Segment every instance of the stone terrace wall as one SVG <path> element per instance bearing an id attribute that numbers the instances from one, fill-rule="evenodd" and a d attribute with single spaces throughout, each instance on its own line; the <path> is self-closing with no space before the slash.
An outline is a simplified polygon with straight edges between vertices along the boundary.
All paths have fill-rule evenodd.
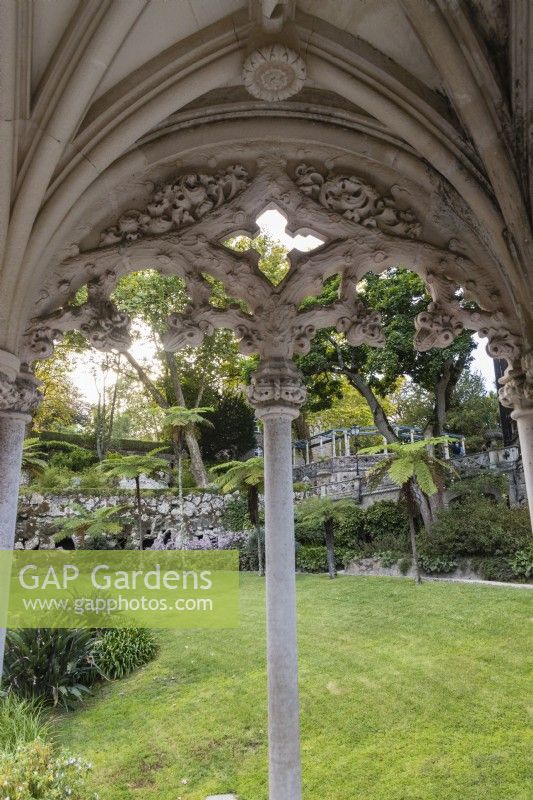
<path id="1" fill-rule="evenodd" d="M 53 535 L 56 531 L 55 524 L 58 520 L 71 514 L 73 505 L 77 504 L 89 511 L 102 507 L 125 506 L 133 512 L 134 499 L 131 495 L 93 496 L 78 494 L 61 495 L 34 493 L 20 497 L 16 538 L 16 548 L 21 549 L 54 549 Z M 214 538 L 227 533 L 221 521 L 226 505 L 236 496 L 232 495 L 221 496 L 208 493 L 195 493 L 184 498 L 184 510 L 187 528 L 192 537 L 200 537 L 207 535 Z M 143 520 L 147 538 L 154 538 L 158 536 L 176 536 L 179 531 L 179 500 L 175 494 L 164 495 L 160 495 L 143 498 Z M 131 529 L 131 524 L 126 528 Z"/>

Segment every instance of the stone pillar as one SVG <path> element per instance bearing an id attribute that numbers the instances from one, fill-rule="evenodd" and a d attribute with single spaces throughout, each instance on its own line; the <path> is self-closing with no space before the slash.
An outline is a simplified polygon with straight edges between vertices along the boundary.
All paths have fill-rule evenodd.
<path id="1" fill-rule="evenodd" d="M 31 419 L 31 415 L 38 405 L 41 398 L 34 375 L 20 370 L 19 360 L 11 354 L 0 350 L 0 550 L 14 550 L 14 544 L 19 490 L 21 471 L 22 451 L 26 425 Z M 6 630 L 0 627 L 0 679 L 2 672 Z M 7 586 L 3 584 L 0 588 L 0 607 L 5 607 L 8 601 Z"/>
<path id="2" fill-rule="evenodd" d="M 525 482 L 531 520 L 532 529 L 533 531 L 533 406 L 528 408 L 521 408 L 512 412 L 511 416 L 517 423 Z"/>
<path id="3" fill-rule="evenodd" d="M 14 547 L 19 488 L 21 473 L 22 451 L 26 425 L 29 419 L 26 415 L 0 412 L 0 550 L 12 551 Z M 4 628 L 0 628 L 0 679 L 2 671 L 6 631 Z M 0 586 L 0 607 L 6 608 L 8 601 L 8 586 Z"/>
<path id="4" fill-rule="evenodd" d="M 533 351 L 530 351 L 509 366 L 504 376 L 500 381 L 499 398 L 500 402 L 504 407 L 513 409 L 511 416 L 517 424 L 524 475 L 532 528 L 533 531 Z"/>
<path id="5" fill-rule="evenodd" d="M 349 439 L 347 431 L 344 431 L 344 439 L 345 451 L 345 455 L 348 456 L 350 455 L 350 446 Z"/>
<path id="6" fill-rule="evenodd" d="M 269 800 L 301 800 L 301 777 L 296 610 L 295 551 L 291 453 L 291 425 L 305 399 L 305 393 L 299 373 L 292 361 L 270 359 L 262 363 L 253 377 L 249 398 L 264 426 L 266 587 L 267 617 L 267 654 L 269 733 Z"/>

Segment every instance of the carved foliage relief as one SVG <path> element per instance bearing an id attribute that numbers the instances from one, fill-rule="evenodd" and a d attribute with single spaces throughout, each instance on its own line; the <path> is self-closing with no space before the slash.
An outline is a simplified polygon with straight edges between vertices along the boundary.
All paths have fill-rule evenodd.
<path id="1" fill-rule="evenodd" d="M 235 164 L 213 175 L 198 173 L 183 175 L 177 178 L 174 182 L 162 185 L 156 192 L 146 207 L 140 211 L 135 209 L 124 212 L 115 225 L 108 228 L 102 233 L 100 245 L 109 245 L 121 242 L 130 242 L 146 236 L 155 236 L 184 228 L 203 218 L 206 214 L 231 200 L 247 187 L 250 181 L 248 173 L 243 165 Z"/>
<path id="2" fill-rule="evenodd" d="M 166 274 L 180 274 L 188 285 L 191 302 L 185 312 L 170 317 L 164 343 L 168 351 L 197 346 L 217 328 L 231 328 L 239 340 L 242 354 L 258 354 L 263 362 L 278 365 L 254 382 L 253 397 L 262 397 L 267 374 L 273 382 L 268 391 L 285 392 L 279 379 L 282 362 L 293 385 L 294 373 L 289 365 L 293 356 L 307 353 L 318 328 L 331 327 L 344 334 L 351 344 L 383 345 L 384 341 L 380 315 L 366 308 L 356 291 L 360 268 L 370 248 L 375 248 L 377 231 L 386 234 L 389 243 L 399 236 L 403 249 L 415 246 L 409 241 L 421 236 L 422 225 L 412 210 L 400 207 L 392 196 L 384 195 L 356 175 L 336 174 L 303 164 L 296 168 L 293 178 L 262 166 L 254 184 L 267 204 L 269 186 L 277 199 L 287 194 L 286 212 L 290 222 L 302 203 L 302 194 L 316 203 L 316 214 L 307 202 L 304 209 L 314 218 L 324 212 L 330 229 L 332 213 L 358 227 L 352 236 L 344 223 L 335 239 L 311 253 L 290 258 L 290 270 L 278 286 L 273 286 L 258 269 L 256 252 L 236 253 L 220 244 L 215 234 L 210 238 L 208 223 L 193 227 L 211 212 L 225 207 L 216 219 L 227 227 L 228 221 L 242 217 L 253 194 L 239 197 L 252 183 L 246 168 L 238 163 L 214 174 L 187 174 L 159 187 L 144 209 L 124 212 L 101 236 L 107 265 L 113 245 L 122 260 L 136 247 L 148 246 L 157 258 L 166 257 Z M 448 346 L 465 328 L 478 331 L 487 338 L 490 356 L 507 359 L 512 368 L 504 381 L 504 399 L 516 396 L 516 391 L 530 393 L 531 367 L 520 362 L 520 343 L 500 312 L 473 311 L 461 306 L 455 295 L 455 285 L 439 270 L 426 276 L 434 300 L 417 321 L 416 345 L 420 350 Z M 66 305 L 34 321 L 27 332 L 27 362 L 50 355 L 54 344 L 66 330 L 80 329 L 98 350 L 126 350 L 130 345 L 128 316 L 117 309 L 109 298 L 119 273 L 104 267 L 88 284 L 88 301 L 80 306 Z M 299 305 L 304 297 L 320 292 L 324 278 L 337 272 L 343 276 L 340 298 L 330 306 L 301 310 Z M 205 273 L 224 284 L 228 293 L 237 301 L 223 309 L 212 307 L 204 278 Z M 89 254 L 97 266 L 99 257 L 97 248 Z M 151 241 L 135 245 L 140 238 Z"/>
<path id="3" fill-rule="evenodd" d="M 295 171 L 295 182 L 302 192 L 326 208 L 335 212 L 347 219 L 367 227 L 376 227 L 385 232 L 409 238 L 418 238 L 423 230 L 413 211 L 399 208 L 393 197 L 382 195 L 372 186 L 353 175 L 339 175 L 332 173 L 326 174 L 311 166 L 300 164 Z"/>

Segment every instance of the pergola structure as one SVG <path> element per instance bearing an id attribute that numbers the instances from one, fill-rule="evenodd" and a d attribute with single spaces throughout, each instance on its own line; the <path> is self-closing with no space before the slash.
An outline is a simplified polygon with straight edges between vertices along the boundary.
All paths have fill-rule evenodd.
<path id="1" fill-rule="evenodd" d="M 26 424 L 40 399 L 31 364 L 50 355 L 64 331 L 78 329 L 100 350 L 129 348 L 128 318 L 115 307 L 110 296 L 121 275 L 148 268 L 184 279 L 191 305 L 168 320 L 167 350 L 197 345 L 217 327 L 233 329 L 243 353 L 260 355 L 249 398 L 264 426 L 266 513 L 270 776 L 270 800 L 297 800 L 301 798 L 290 426 L 306 396 L 293 356 L 306 352 L 317 328 L 333 325 L 353 343 L 382 344 L 380 316 L 363 304 L 355 289 L 363 274 L 401 265 L 418 273 L 429 286 L 433 302 L 418 320 L 417 347 L 446 347 L 465 327 L 485 337 L 489 354 L 508 362 L 499 397 L 517 420 L 530 507 L 533 511 L 533 281 L 532 200 L 533 10 L 528 0 L 219 0 L 57 0 L 4 0 L 0 5 L 1 130 L 0 134 L 0 549 L 13 548 L 22 443 Z M 290 233 L 314 233 L 325 243 L 310 253 L 291 252 L 289 273 L 276 287 L 259 271 L 255 252 L 236 253 L 222 244 L 232 235 L 257 233 L 256 218 L 269 207 L 285 215 Z M 304 310 L 301 301 L 320 292 L 325 278 L 342 275 L 339 301 L 327 308 Z M 211 305 L 208 275 L 222 282 L 235 303 L 223 311 Z M 80 307 L 71 302 L 81 286 L 88 286 L 88 301 Z"/>

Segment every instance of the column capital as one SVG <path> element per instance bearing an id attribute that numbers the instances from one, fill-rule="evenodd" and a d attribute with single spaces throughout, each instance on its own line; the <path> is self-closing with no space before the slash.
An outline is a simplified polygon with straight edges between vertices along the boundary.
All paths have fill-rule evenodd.
<path id="1" fill-rule="evenodd" d="M 29 422 L 33 414 L 37 409 L 42 399 L 42 395 L 39 389 L 39 383 L 32 373 L 24 371 L 19 372 L 15 377 L 0 370 L 0 415 L 5 416 L 23 417 Z"/>
<path id="2" fill-rule="evenodd" d="M 516 418 L 527 414 L 533 410 L 533 351 L 523 355 L 519 361 L 508 368 L 500 382 L 501 386 L 498 393 L 500 403 L 506 407 L 514 409 L 512 416 Z"/>
<path id="3" fill-rule="evenodd" d="M 263 419 L 268 416 L 283 414 L 294 420 L 299 416 L 301 406 L 306 400 L 306 392 L 301 373 L 291 359 L 273 357 L 262 360 L 252 377 L 248 395 L 249 402 L 255 409 L 257 419 Z"/>

